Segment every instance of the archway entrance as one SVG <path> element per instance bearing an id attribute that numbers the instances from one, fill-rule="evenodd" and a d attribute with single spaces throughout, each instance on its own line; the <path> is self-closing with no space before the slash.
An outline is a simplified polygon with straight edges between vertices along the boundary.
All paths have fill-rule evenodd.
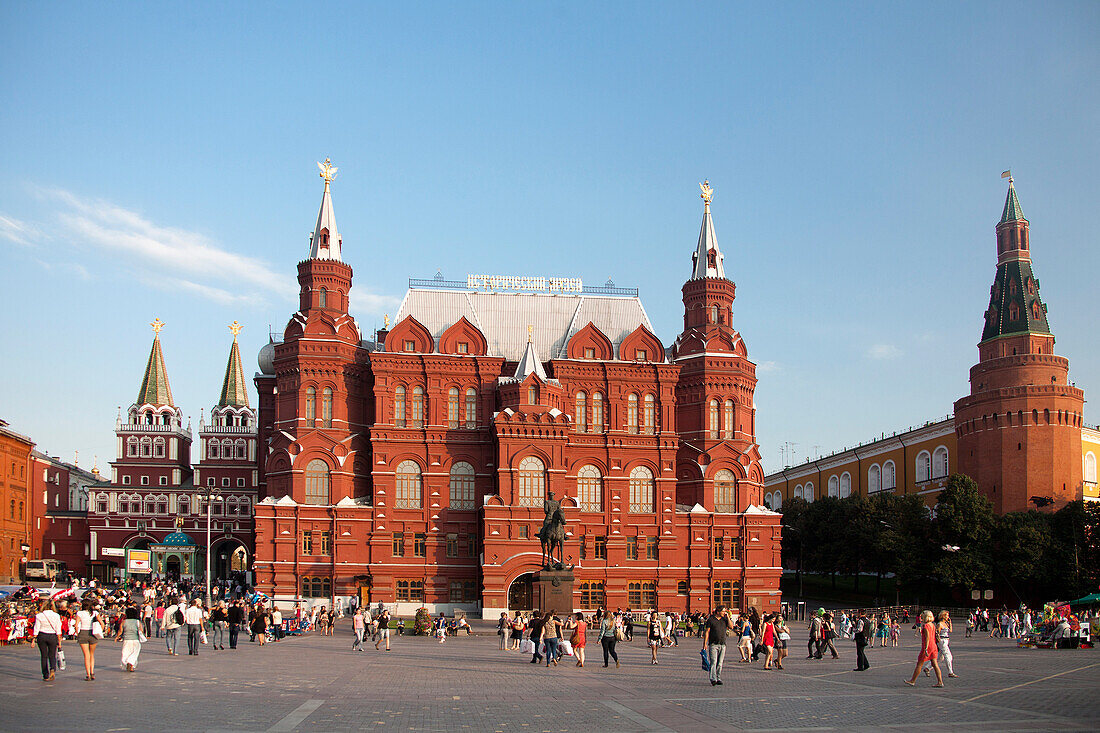
<path id="1" fill-rule="evenodd" d="M 510 611 L 532 611 L 533 587 L 533 573 L 525 573 L 518 576 L 510 585 L 508 595 L 508 607 Z"/>
<path id="2" fill-rule="evenodd" d="M 211 564 L 212 579 L 216 581 L 229 579 L 238 573 L 243 573 L 248 570 L 248 560 L 246 548 L 237 539 L 229 539 L 215 544 L 212 549 Z"/>
<path id="3" fill-rule="evenodd" d="M 179 557 L 175 555 L 172 555 L 166 558 L 166 575 L 169 579 L 176 580 L 180 579 L 181 566 Z"/>

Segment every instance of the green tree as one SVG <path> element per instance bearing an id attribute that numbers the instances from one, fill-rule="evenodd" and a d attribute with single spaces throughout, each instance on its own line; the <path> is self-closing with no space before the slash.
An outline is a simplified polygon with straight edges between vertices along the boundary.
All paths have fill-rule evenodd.
<path id="1" fill-rule="evenodd" d="M 1048 556 L 1052 539 L 1050 514 L 1036 511 L 1011 512 L 995 519 L 992 537 L 993 563 L 996 570 L 1018 595 L 1023 594 L 1020 600 L 1035 604 L 1041 601 L 1042 592 L 1048 585 L 1049 577 L 1044 559 Z"/>
<path id="2" fill-rule="evenodd" d="M 976 482 L 963 474 L 953 474 L 948 480 L 945 488 L 939 495 L 932 524 L 932 538 L 936 544 L 932 549 L 934 575 L 949 587 L 960 587 L 968 590 L 988 582 L 991 574 L 990 559 L 990 546 L 994 517 L 991 502 L 979 492 Z"/>

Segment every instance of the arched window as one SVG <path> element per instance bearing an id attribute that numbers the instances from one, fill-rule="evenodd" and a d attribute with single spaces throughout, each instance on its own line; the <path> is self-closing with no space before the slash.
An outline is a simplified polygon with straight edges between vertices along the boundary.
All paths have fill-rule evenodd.
<path id="1" fill-rule="evenodd" d="M 154 515 L 156 510 L 156 503 L 154 495 L 146 495 L 144 498 L 144 502 L 143 513 L 147 515 Z"/>
<path id="2" fill-rule="evenodd" d="M 177 497 L 177 514 L 185 516 L 191 514 L 191 500 L 189 495 L 184 494 Z"/>
<path id="3" fill-rule="evenodd" d="M 529 456 L 520 461 L 518 473 L 518 490 L 517 506 L 541 507 L 545 497 L 545 466 L 539 458 L 533 456 Z"/>
<path id="4" fill-rule="evenodd" d="M 814 494 L 814 486 L 812 482 L 807 482 L 804 487 L 803 498 L 809 503 L 813 503 L 815 497 Z"/>
<path id="5" fill-rule="evenodd" d="M 394 423 L 396 427 L 406 427 L 406 388 L 400 385 L 395 388 L 394 409 Z"/>
<path id="6" fill-rule="evenodd" d="M 307 426 L 311 427 L 315 424 L 316 414 L 316 389 L 311 386 L 306 391 L 305 417 Z"/>
<path id="7" fill-rule="evenodd" d="M 724 428 L 723 435 L 725 439 L 732 439 L 734 430 L 734 404 L 732 400 L 726 400 L 724 404 L 723 427 Z"/>
<path id="8" fill-rule="evenodd" d="M 332 427 L 333 392 L 330 387 L 325 387 L 323 391 L 322 416 L 323 427 L 328 428 Z"/>
<path id="9" fill-rule="evenodd" d="M 800 499 L 804 499 L 804 490 L 802 485 L 796 485 L 794 492 L 794 498 Z"/>
<path id="10" fill-rule="evenodd" d="M 138 442 L 136 438 L 131 437 L 127 442 L 127 457 L 138 457 Z"/>
<path id="11" fill-rule="evenodd" d="M 783 504 L 783 499 L 782 494 L 780 490 L 775 490 L 772 495 L 773 500 L 773 504 L 772 508 L 777 511 L 781 509 Z"/>
<path id="12" fill-rule="evenodd" d="M 654 434 L 655 430 L 655 397 L 651 394 L 646 394 L 644 398 L 644 410 L 643 414 L 644 426 L 644 433 L 650 435 Z"/>
<path id="13" fill-rule="evenodd" d="M 917 483 L 931 480 L 931 459 L 930 455 L 927 451 L 923 451 L 916 457 L 916 479 Z"/>
<path id="14" fill-rule="evenodd" d="M 718 323 L 718 308 L 715 304 L 715 306 L 711 306 L 710 313 L 710 319 L 711 323 Z"/>
<path id="15" fill-rule="evenodd" d="M 1083 473 L 1085 482 L 1092 483 L 1097 483 L 1097 462 L 1095 454 L 1091 451 L 1085 454 L 1084 469 Z"/>
<path id="16" fill-rule="evenodd" d="M 839 497 L 839 480 L 837 476 L 833 474 L 828 481 L 828 497 Z"/>
<path id="17" fill-rule="evenodd" d="M 424 409 L 424 391 L 422 387 L 417 386 L 413 388 L 412 397 L 412 427 L 417 428 L 423 427 L 425 410 Z"/>
<path id="18" fill-rule="evenodd" d="M 235 454 L 236 458 L 240 459 L 244 459 L 246 456 L 246 442 L 242 439 L 238 439 L 235 444 Z"/>
<path id="19" fill-rule="evenodd" d="M 575 397 L 575 428 L 577 432 L 586 432 L 587 424 L 587 398 L 586 393 L 582 391 L 577 393 Z"/>
<path id="20" fill-rule="evenodd" d="M 450 509 L 469 510 L 475 509 L 475 472 L 473 466 L 466 462 L 460 462 L 453 465 L 450 471 Z"/>
<path id="21" fill-rule="evenodd" d="M 324 505 L 330 504 L 330 473 L 328 465 L 322 459 L 313 459 L 307 464 L 305 474 L 305 504 Z"/>
<path id="22" fill-rule="evenodd" d="M 592 395 L 591 420 L 591 428 L 592 432 L 602 433 L 604 430 L 604 412 L 603 397 L 600 392 L 594 392 Z"/>
<path id="23" fill-rule="evenodd" d="M 577 478 L 579 508 L 583 511 L 590 512 L 602 512 L 602 478 L 598 468 L 592 465 L 585 465 L 578 471 Z"/>
<path id="24" fill-rule="evenodd" d="M 721 469 L 714 475 L 714 495 L 715 511 L 721 513 L 733 513 L 737 512 L 736 503 L 736 487 L 734 474 L 726 469 Z"/>
<path id="25" fill-rule="evenodd" d="M 155 514 L 162 516 L 167 515 L 168 511 L 168 496 L 163 494 L 156 497 L 155 510 Z"/>
<path id="26" fill-rule="evenodd" d="M 148 437 L 141 440 L 141 454 L 143 457 L 147 457 L 151 456 L 151 441 Z"/>
<path id="27" fill-rule="evenodd" d="M 712 439 L 718 439 L 720 435 L 719 414 L 719 402 L 716 400 L 711 400 L 709 404 L 709 437 Z"/>
<path id="28" fill-rule="evenodd" d="M 399 464 L 396 471 L 396 488 L 395 507 L 420 509 L 422 505 L 421 492 L 421 468 L 415 461 L 407 460 Z"/>
<path id="29" fill-rule="evenodd" d="M 213 459 L 217 459 L 219 456 L 219 444 L 217 440 L 210 440 L 208 444 L 208 458 Z"/>
<path id="30" fill-rule="evenodd" d="M 894 463 L 891 459 L 883 464 L 882 475 L 882 490 L 891 490 L 896 488 L 896 472 Z"/>
<path id="31" fill-rule="evenodd" d="M 868 493 L 873 493 L 882 490 L 881 469 L 878 464 L 873 464 L 868 470 Z"/>
<path id="32" fill-rule="evenodd" d="M 848 498 L 851 494 L 851 474 L 845 471 L 840 478 L 839 498 Z"/>
<path id="33" fill-rule="evenodd" d="M 321 287 L 319 291 L 319 297 L 318 299 L 319 307 L 323 308 L 327 307 L 327 290 L 325 287 Z"/>
<path id="34" fill-rule="evenodd" d="M 153 445 L 153 449 L 154 457 L 164 457 L 165 453 L 165 439 L 157 437 L 154 441 Z"/>
<path id="35" fill-rule="evenodd" d="M 632 393 L 628 396 L 627 417 L 627 431 L 634 434 L 638 433 L 638 394 Z"/>
<path id="36" fill-rule="evenodd" d="M 232 440 L 228 439 L 223 439 L 221 446 L 222 458 L 233 458 L 233 444 Z"/>
<path id="37" fill-rule="evenodd" d="M 935 450 L 932 457 L 932 478 L 943 478 L 947 477 L 949 471 L 948 458 L 948 452 L 947 448 L 943 446 L 939 446 Z"/>
<path id="38" fill-rule="evenodd" d="M 631 472 L 629 482 L 629 512 L 634 513 L 655 513 L 654 494 L 654 481 L 652 472 L 646 466 L 637 466 Z"/>
<path id="39" fill-rule="evenodd" d="M 459 412 L 460 408 L 459 397 L 459 391 L 457 387 L 451 387 L 448 392 L 448 427 L 456 430 L 459 426 Z"/>
<path id="40" fill-rule="evenodd" d="M 465 420 L 467 429 L 475 429 L 477 425 L 477 391 L 473 388 L 468 388 L 465 393 Z"/>
<path id="41" fill-rule="evenodd" d="M 538 390 L 537 385 L 531 384 L 528 389 L 528 403 L 533 405 L 538 403 Z"/>

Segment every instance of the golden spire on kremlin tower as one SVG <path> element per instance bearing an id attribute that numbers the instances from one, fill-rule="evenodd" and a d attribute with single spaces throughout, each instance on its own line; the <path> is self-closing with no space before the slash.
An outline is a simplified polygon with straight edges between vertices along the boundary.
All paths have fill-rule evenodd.
<path id="1" fill-rule="evenodd" d="M 325 182 L 325 188 L 328 189 L 329 185 L 336 176 L 339 169 L 331 164 L 330 158 L 326 157 L 325 163 L 318 162 L 317 164 L 320 170 L 320 176 Z"/>
<path id="2" fill-rule="evenodd" d="M 701 191 L 701 197 L 705 203 L 705 207 L 709 208 L 713 194 L 713 190 L 709 184 L 709 180 L 705 180 L 704 182 L 699 184 Z"/>

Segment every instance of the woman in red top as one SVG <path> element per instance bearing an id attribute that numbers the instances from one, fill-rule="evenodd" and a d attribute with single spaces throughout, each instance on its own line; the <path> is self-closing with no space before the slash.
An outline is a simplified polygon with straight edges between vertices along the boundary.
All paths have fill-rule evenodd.
<path id="1" fill-rule="evenodd" d="M 571 644 L 577 661 L 575 666 L 583 668 L 585 659 L 586 635 L 587 625 L 581 612 L 575 613 L 575 620 L 571 637 Z"/>
<path id="2" fill-rule="evenodd" d="M 944 687 L 942 675 L 938 662 L 938 651 L 936 643 L 936 631 L 933 622 L 933 614 L 926 610 L 921 613 L 920 620 L 922 625 L 921 632 L 921 650 L 912 677 L 904 682 L 913 687 L 920 674 L 922 668 L 926 662 L 930 663 L 936 677 L 936 683 L 934 687 L 940 688 Z"/>
<path id="3" fill-rule="evenodd" d="M 772 663 L 777 636 L 774 625 L 774 614 L 769 614 L 763 619 L 762 638 L 762 642 L 766 650 L 765 664 L 763 669 L 773 669 Z"/>

